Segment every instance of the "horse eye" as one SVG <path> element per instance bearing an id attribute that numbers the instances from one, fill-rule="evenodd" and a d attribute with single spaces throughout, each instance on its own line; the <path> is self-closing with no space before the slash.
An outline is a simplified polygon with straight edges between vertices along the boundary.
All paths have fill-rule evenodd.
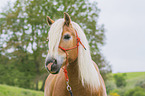
<path id="1" fill-rule="evenodd" d="M 68 34 L 66 34 L 65 36 L 64 34 L 64 39 L 68 40 L 69 39 L 72 37 Z"/>

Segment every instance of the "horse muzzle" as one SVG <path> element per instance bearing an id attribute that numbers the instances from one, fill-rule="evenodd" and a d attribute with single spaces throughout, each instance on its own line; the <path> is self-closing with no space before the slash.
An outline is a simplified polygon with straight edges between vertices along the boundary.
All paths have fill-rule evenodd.
<path id="1" fill-rule="evenodd" d="M 58 63 L 57 65 L 57 60 L 55 59 L 48 59 L 47 61 L 46 59 L 45 67 L 47 70 L 48 71 L 52 74 L 57 74 L 59 71 L 61 67 Z"/>
<path id="2" fill-rule="evenodd" d="M 56 58 L 53 58 L 49 56 L 46 58 L 45 64 L 45 68 L 48 69 L 46 70 L 52 74 L 58 74 L 63 63 L 63 60 L 65 59 L 59 58 L 61 57 L 54 59 Z"/>

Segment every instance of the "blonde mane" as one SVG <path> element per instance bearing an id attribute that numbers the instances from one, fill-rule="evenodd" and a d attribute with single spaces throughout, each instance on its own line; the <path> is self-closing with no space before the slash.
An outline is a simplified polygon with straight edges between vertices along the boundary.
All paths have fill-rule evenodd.
<path id="1" fill-rule="evenodd" d="M 78 24 L 72 21 L 71 22 L 71 23 L 73 27 L 77 32 L 79 37 L 80 37 L 81 42 L 83 43 L 87 50 L 84 50 L 84 49 L 80 44 L 79 48 L 78 59 L 79 75 L 83 85 L 86 86 L 86 85 L 91 88 L 96 90 L 97 89 L 100 87 L 101 83 L 99 74 L 94 65 L 90 54 L 89 45 L 85 35 L 83 31 Z M 56 56 L 58 53 L 58 48 L 61 37 L 62 31 L 63 31 L 64 19 L 60 19 L 56 21 L 54 21 L 56 22 L 52 24 L 49 32 L 49 51 L 52 56 L 56 57 Z"/>
<path id="2" fill-rule="evenodd" d="M 51 26 L 48 34 L 49 42 L 48 44 L 49 48 L 49 53 L 52 57 L 56 57 L 58 54 L 58 48 L 62 33 L 63 29 L 64 21 L 63 19 L 58 19 L 58 20 L 54 22 Z"/>

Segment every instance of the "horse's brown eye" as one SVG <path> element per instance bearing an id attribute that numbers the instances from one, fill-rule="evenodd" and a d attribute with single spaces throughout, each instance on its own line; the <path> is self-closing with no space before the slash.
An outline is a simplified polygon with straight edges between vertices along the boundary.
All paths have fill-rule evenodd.
<path id="1" fill-rule="evenodd" d="M 64 34 L 64 39 L 68 40 L 72 37 L 68 34 L 66 34 L 65 36 Z"/>

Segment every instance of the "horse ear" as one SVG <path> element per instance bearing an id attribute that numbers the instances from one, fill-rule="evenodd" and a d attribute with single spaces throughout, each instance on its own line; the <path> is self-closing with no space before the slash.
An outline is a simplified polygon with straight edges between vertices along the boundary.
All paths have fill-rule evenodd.
<path id="1" fill-rule="evenodd" d="M 52 25 L 54 22 L 52 19 L 51 20 L 49 16 L 47 16 L 46 20 L 47 18 L 47 23 L 50 25 Z"/>
<path id="2" fill-rule="evenodd" d="M 64 24 L 68 26 L 70 25 L 71 19 L 68 13 L 64 12 L 64 16 L 65 22 Z"/>

